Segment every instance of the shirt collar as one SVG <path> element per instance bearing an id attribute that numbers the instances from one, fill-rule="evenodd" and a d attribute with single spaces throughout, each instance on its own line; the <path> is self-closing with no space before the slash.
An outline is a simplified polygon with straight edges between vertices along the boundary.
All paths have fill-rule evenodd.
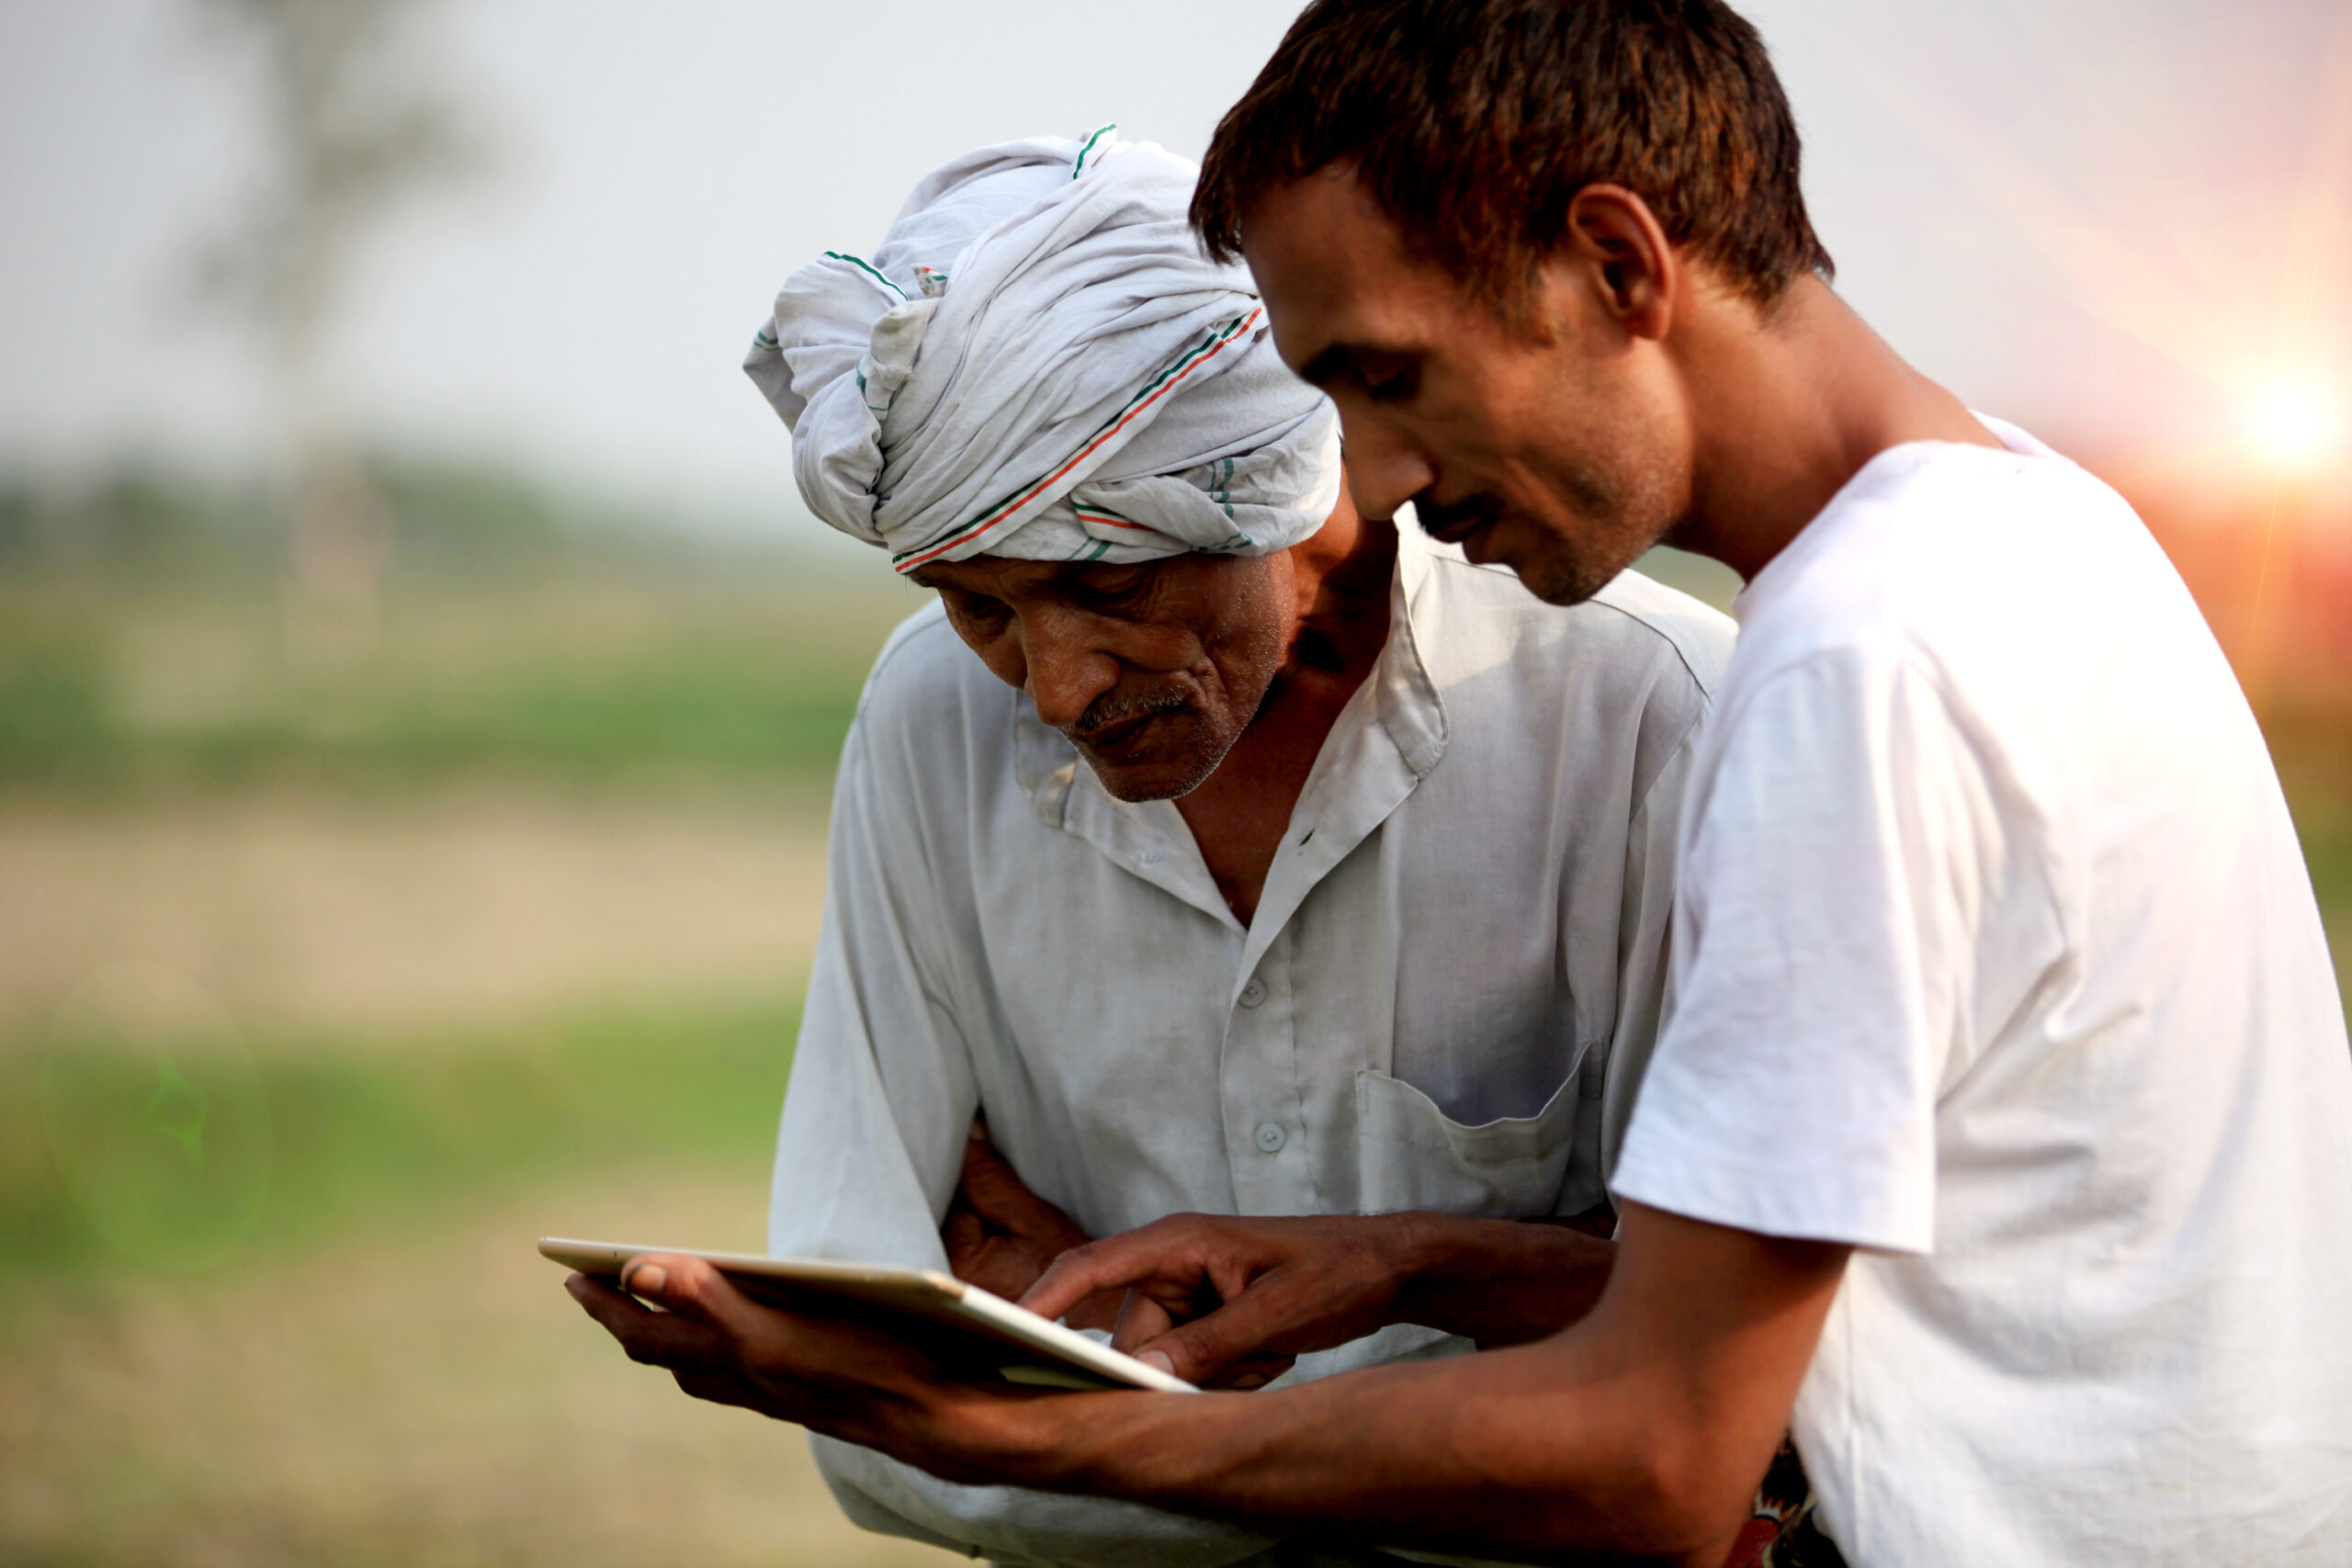
<path id="1" fill-rule="evenodd" d="M 1398 542 L 1396 569 L 1392 581 L 1390 637 L 1368 680 L 1376 688 L 1378 718 L 1416 778 L 1427 776 L 1445 750 L 1449 729 L 1443 703 L 1420 652 L 1430 596 L 1424 592 L 1438 558 L 1438 547 L 1408 518 L 1396 524 Z"/>

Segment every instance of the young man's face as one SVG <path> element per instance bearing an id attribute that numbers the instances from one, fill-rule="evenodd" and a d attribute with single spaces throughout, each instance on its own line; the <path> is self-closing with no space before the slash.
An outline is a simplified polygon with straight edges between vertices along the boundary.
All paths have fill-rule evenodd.
<path id="1" fill-rule="evenodd" d="M 1286 655 L 1298 624 L 1286 556 L 1244 557 L 1197 554 L 1127 566 L 1015 560 L 985 556 L 923 566 L 911 580 L 938 591 L 952 626 L 996 675 L 1030 694 L 1042 721 L 1063 731 L 1115 797 L 1134 801 L 1182 796 L 1206 781 L 1255 716 Z"/>
<path id="2" fill-rule="evenodd" d="M 1631 335 L 1602 303 L 1608 281 L 1599 267 L 1565 259 L 1537 278 L 1521 323 L 1508 322 L 1438 269 L 1407 255 L 1398 231 L 1345 167 L 1331 167 L 1282 187 L 1250 209 L 1244 245 L 1284 360 L 1334 398 L 1342 417 L 1349 479 L 1364 516 L 1383 519 L 1408 500 L 1432 536 L 1459 543 L 1473 561 L 1507 563 L 1540 598 L 1566 604 L 1589 597 L 1688 514 L 1691 448 L 1678 389 L 1656 343 Z"/>

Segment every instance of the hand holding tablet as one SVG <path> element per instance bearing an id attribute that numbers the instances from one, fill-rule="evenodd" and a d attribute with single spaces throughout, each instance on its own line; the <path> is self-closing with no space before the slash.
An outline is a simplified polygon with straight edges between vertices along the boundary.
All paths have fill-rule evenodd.
<path id="1" fill-rule="evenodd" d="M 1196 1393 L 1195 1386 L 943 1272 L 886 1265 L 772 1258 L 675 1247 L 543 1237 L 537 1251 L 556 1263 L 594 1278 L 616 1280 L 631 1259 L 657 1252 L 698 1258 L 715 1267 L 748 1296 L 786 1308 L 815 1296 L 886 1331 L 920 1324 L 970 1339 L 975 1352 L 1008 1381 L 1027 1385 L 1082 1390 L 1129 1388 L 1174 1393 Z"/>

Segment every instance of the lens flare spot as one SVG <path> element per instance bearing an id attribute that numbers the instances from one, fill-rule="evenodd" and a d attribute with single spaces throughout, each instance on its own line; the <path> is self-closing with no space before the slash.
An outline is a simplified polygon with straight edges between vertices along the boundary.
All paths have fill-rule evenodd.
<path id="1" fill-rule="evenodd" d="M 145 1265 L 178 1270 L 213 1269 L 232 1257 L 257 1223 L 268 1192 L 274 1149 L 268 1102 L 259 1070 L 231 1019 L 198 987 L 178 976 L 130 966 L 107 968 L 86 977 L 58 1010 L 42 1047 L 38 1088 L 40 1124 L 64 1190 L 97 1235 L 126 1257 Z"/>
<path id="2" fill-rule="evenodd" d="M 2257 388 L 2245 401 L 2244 414 L 2246 436 L 2256 453 L 2269 464 L 2283 468 L 2304 468 L 2336 452 L 2345 440 L 2346 421 L 2344 401 L 2328 384 L 2314 376 L 2280 377 Z"/>
<path id="3" fill-rule="evenodd" d="M 139 1115 L 137 1125 L 168 1139 L 180 1148 L 194 1171 L 201 1172 L 204 1165 L 203 1135 L 210 1098 L 178 1071 L 167 1053 L 157 1051 L 158 1087 Z"/>

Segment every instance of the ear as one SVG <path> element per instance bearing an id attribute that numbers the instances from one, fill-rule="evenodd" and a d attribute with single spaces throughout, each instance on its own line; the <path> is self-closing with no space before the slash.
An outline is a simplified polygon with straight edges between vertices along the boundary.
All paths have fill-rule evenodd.
<path id="1" fill-rule="evenodd" d="M 1582 274 L 1602 310 L 1632 336 L 1656 340 L 1665 337 L 1687 279 L 1681 258 L 1668 241 L 1654 212 L 1640 196 L 1623 186 L 1603 183 L 1585 186 L 1571 201 L 1560 248 L 1563 260 Z"/>

